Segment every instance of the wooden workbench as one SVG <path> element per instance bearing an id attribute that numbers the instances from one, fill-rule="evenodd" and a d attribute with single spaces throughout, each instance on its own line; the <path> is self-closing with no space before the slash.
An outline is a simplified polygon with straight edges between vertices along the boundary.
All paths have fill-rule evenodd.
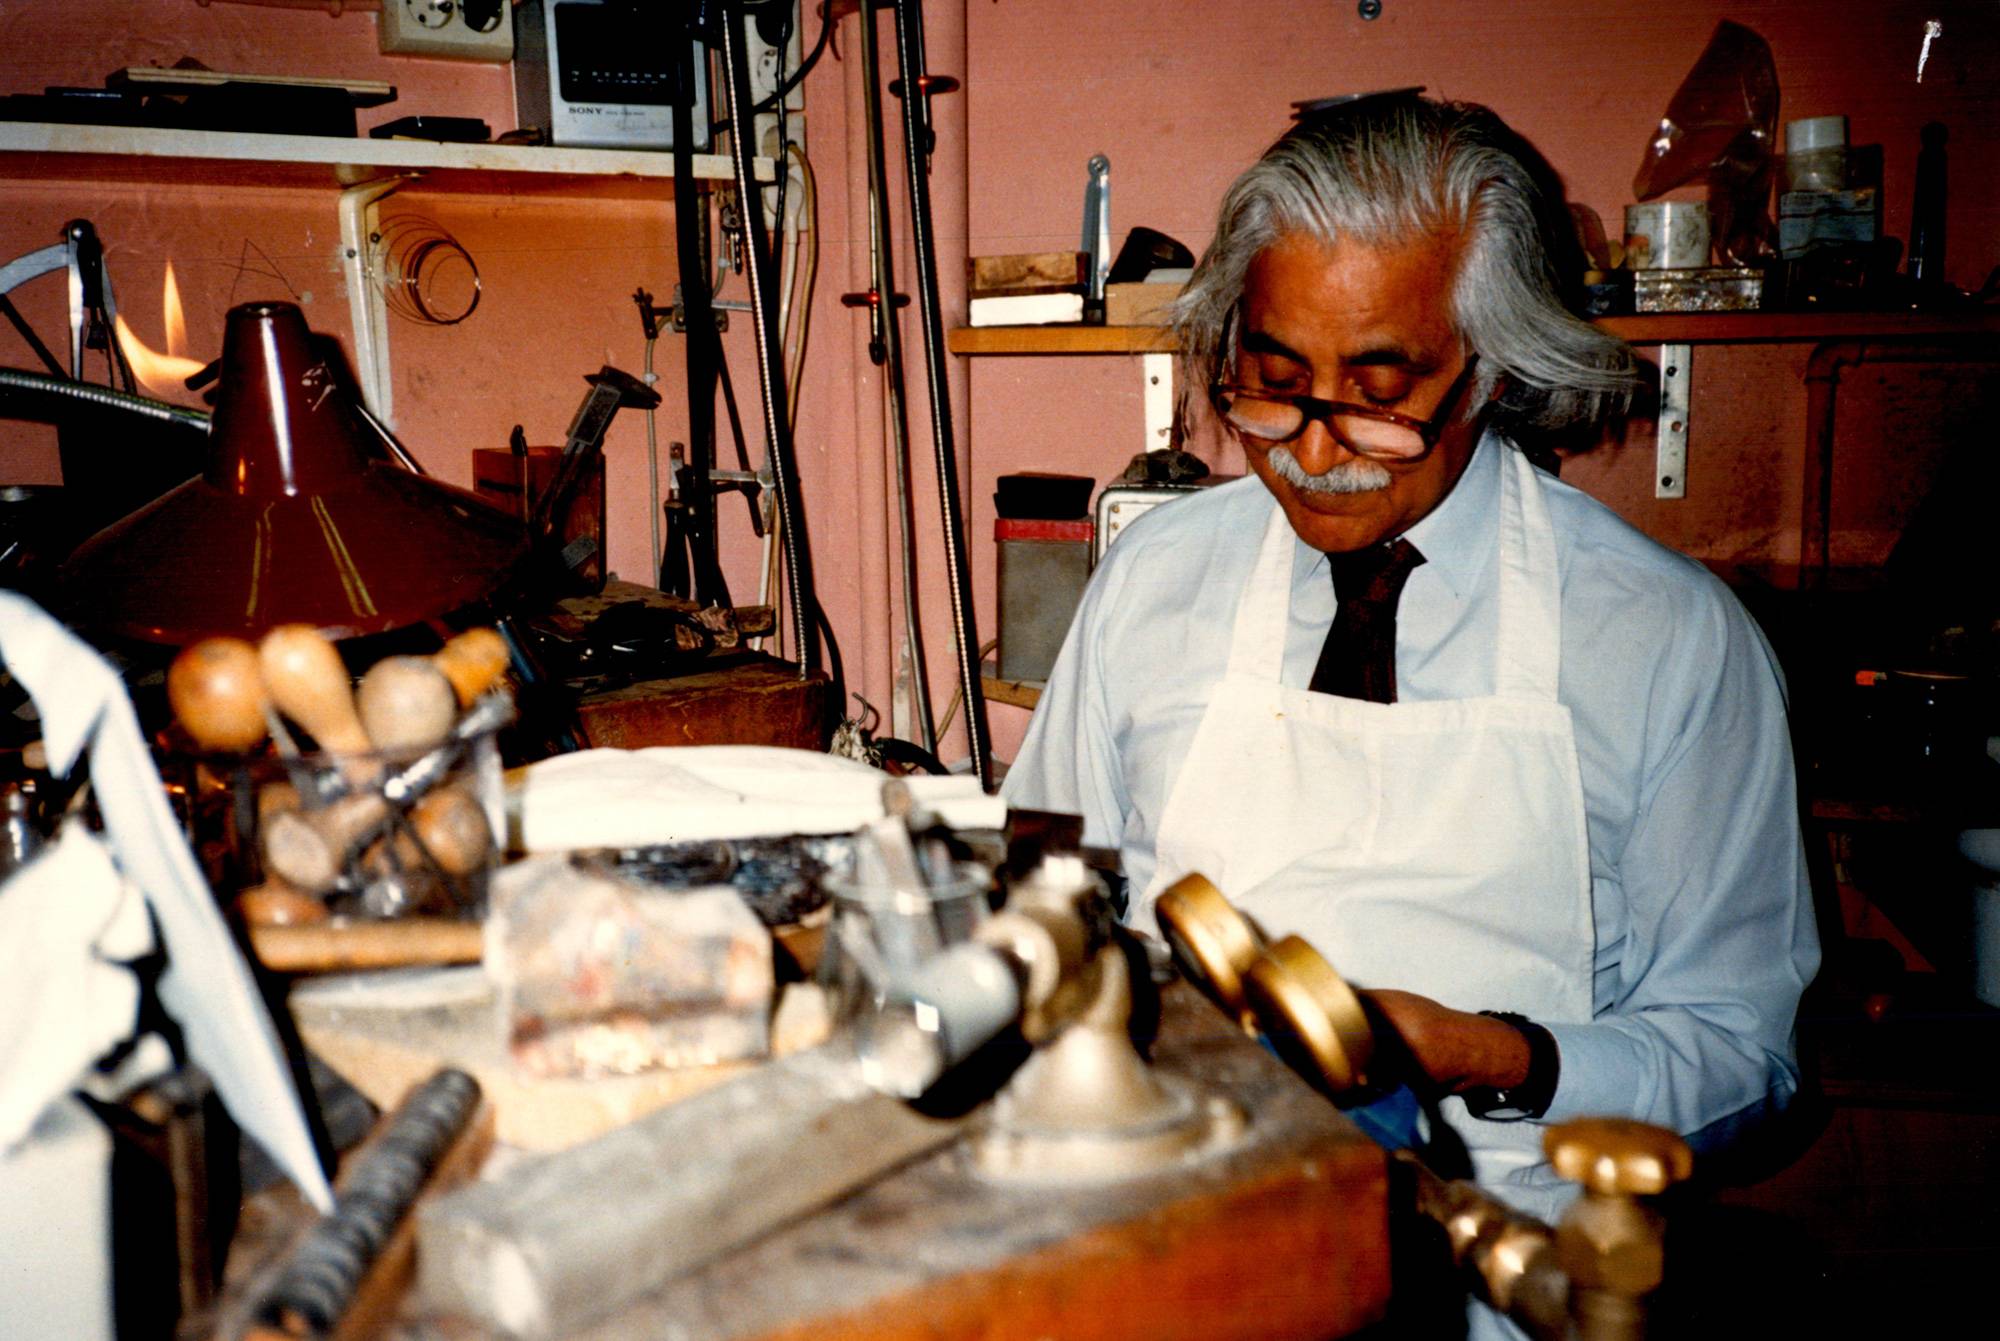
<path id="1" fill-rule="evenodd" d="M 931 1341 L 959 1336 L 994 1341 L 1072 1341 L 1325 1338 L 1346 1335 L 1381 1317 L 1389 1297 L 1385 1159 L 1379 1147 L 1186 988 L 1172 992 L 1154 1059 L 1169 1072 L 1200 1078 L 1235 1099 L 1252 1118 L 1245 1140 L 1232 1151 L 1174 1171 L 1122 1182 L 1042 1186 L 985 1182 L 970 1171 L 962 1148 L 949 1148 L 705 1270 L 671 1283 L 576 1341 L 648 1341 L 669 1335 L 689 1341 Z"/>

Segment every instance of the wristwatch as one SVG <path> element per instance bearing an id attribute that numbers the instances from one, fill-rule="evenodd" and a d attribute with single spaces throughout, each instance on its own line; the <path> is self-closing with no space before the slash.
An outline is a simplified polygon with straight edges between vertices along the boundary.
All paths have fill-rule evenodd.
<path id="1" fill-rule="evenodd" d="M 1560 1052 L 1553 1035 L 1545 1028 L 1516 1013 L 1500 1011 L 1480 1011 L 1480 1015 L 1507 1023 L 1522 1035 L 1529 1048 L 1529 1062 L 1525 1078 L 1521 1083 L 1506 1088 L 1483 1086 L 1465 1090 L 1461 1096 L 1471 1116 L 1492 1121 L 1516 1121 L 1540 1118 L 1547 1110 L 1555 1094 L 1560 1072 Z"/>

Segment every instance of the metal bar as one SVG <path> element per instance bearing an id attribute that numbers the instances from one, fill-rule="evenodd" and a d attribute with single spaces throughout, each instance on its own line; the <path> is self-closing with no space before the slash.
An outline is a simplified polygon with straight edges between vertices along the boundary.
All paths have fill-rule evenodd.
<path id="1" fill-rule="evenodd" d="M 1655 496 L 1662 499 L 1685 498 L 1692 385 L 1691 346 L 1685 343 L 1664 344 L 1659 347 L 1660 405 L 1656 434 Z"/>
<path id="2" fill-rule="evenodd" d="M 1147 451 L 1164 449 L 1173 445 L 1174 406 L 1173 355 L 1165 353 L 1148 353 L 1142 356 L 1144 423 L 1144 446 Z"/>

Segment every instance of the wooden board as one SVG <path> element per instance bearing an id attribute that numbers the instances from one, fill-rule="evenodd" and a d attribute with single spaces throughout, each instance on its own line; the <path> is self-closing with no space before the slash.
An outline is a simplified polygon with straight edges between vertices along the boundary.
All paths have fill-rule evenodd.
<path id="1" fill-rule="evenodd" d="M 351 994 L 336 995 L 334 983 L 321 992 L 295 992 L 291 1005 L 301 1040 L 377 1105 L 386 1108 L 441 1066 L 458 1066 L 478 1080 L 496 1119 L 498 1141 L 521 1150 L 546 1151 L 565 1149 L 675 1101 L 751 1071 L 758 1063 L 746 1062 L 591 1079 L 569 1078 L 528 1079 L 517 1075 L 506 1052 L 490 988 L 475 984 L 474 975 L 457 977 L 427 1009 L 408 1005 L 407 994 L 417 990 L 410 980 L 384 979 L 383 992 L 404 994 L 371 1003 L 365 979 L 355 978 Z"/>

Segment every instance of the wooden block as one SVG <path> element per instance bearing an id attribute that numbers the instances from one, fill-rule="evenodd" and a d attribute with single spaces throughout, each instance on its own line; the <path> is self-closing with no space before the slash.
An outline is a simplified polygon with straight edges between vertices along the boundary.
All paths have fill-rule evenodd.
<path id="1" fill-rule="evenodd" d="M 439 986 L 432 1001 L 417 999 L 417 984 L 386 982 L 372 996 L 364 979 L 328 980 L 311 990 L 295 990 L 290 1004 L 302 1041 L 379 1106 L 387 1108 L 416 1083 L 444 1065 L 458 1066 L 477 1079 L 496 1115 L 498 1139 L 511 1147 L 535 1151 L 554 1151 L 576 1145 L 666 1105 L 753 1070 L 758 1063 L 737 1063 L 587 1080 L 570 1078 L 531 1080 L 517 1075 L 506 1053 L 491 987 L 475 972 L 457 970 L 435 979 Z"/>
<path id="2" fill-rule="evenodd" d="M 1179 297 L 1185 286 L 1179 283 L 1114 283 L 1106 285 L 1106 324 L 1110 326 L 1165 326 L 1169 322 L 1171 304 Z"/>
<path id="3" fill-rule="evenodd" d="M 1088 274 L 1088 254 L 1080 251 L 992 255 L 968 258 L 969 288 L 973 297 L 1079 288 L 1086 282 Z"/>
<path id="4" fill-rule="evenodd" d="M 745 664 L 678 678 L 647 681 L 582 697 L 577 711 L 591 746 L 624 748 L 716 744 L 755 744 L 824 750 L 830 681 L 823 675 L 801 681 L 793 665 L 761 656 Z"/>

